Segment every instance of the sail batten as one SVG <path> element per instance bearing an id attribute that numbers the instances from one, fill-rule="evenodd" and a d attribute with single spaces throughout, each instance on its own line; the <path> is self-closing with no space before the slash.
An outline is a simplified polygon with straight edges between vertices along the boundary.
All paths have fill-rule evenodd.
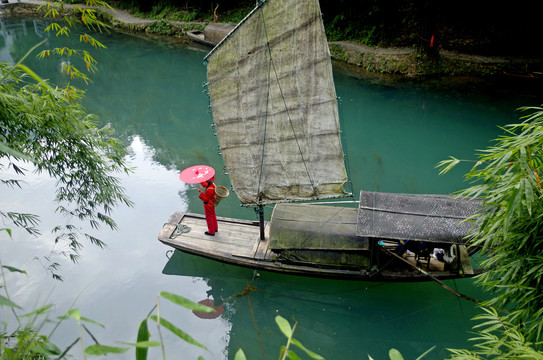
<path id="1" fill-rule="evenodd" d="M 347 179 L 340 137 L 338 112 L 329 51 L 323 27 L 318 0 L 269 0 L 262 3 L 207 56 L 208 87 L 216 130 L 222 154 L 235 191 L 243 204 L 261 204 L 288 201 L 299 201 L 346 196 L 343 186 Z"/>

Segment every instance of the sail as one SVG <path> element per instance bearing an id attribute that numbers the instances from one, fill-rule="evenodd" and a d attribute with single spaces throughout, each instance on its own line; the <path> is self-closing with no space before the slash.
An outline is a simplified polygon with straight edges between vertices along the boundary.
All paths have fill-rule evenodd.
<path id="1" fill-rule="evenodd" d="M 328 45 L 325 35 L 318 0 L 269 0 L 260 3 L 233 31 L 206 56 L 208 87 L 215 127 L 224 161 L 234 189 L 242 204 L 249 205 L 339 197 L 346 196 L 343 186 L 347 179 L 341 142 L 337 104 Z"/>

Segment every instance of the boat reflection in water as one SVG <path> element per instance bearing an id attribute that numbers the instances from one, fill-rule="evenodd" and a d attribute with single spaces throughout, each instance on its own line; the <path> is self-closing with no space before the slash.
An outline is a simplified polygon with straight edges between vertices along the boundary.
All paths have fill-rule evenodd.
<path id="1" fill-rule="evenodd" d="M 390 348 L 397 348 L 407 358 L 414 358 L 434 346 L 427 359 L 444 358 L 447 354 L 446 347 L 457 347 L 466 341 L 471 324 L 469 320 L 475 313 L 475 304 L 460 299 L 431 282 L 425 283 L 388 283 L 332 280 L 293 276 L 268 272 L 257 272 L 250 269 L 221 263 L 175 250 L 163 269 L 164 274 L 195 278 L 206 282 L 209 288 L 200 298 L 193 300 L 213 299 L 215 306 L 223 305 L 224 313 L 216 319 L 202 319 L 198 321 L 227 321 L 230 325 L 225 352 L 231 359 L 240 347 L 250 359 L 275 358 L 286 341 L 275 323 L 275 316 L 280 315 L 298 325 L 294 337 L 311 350 L 329 359 L 346 359 L 363 358 L 369 355 L 382 358 L 386 357 Z M 481 296 L 468 279 L 447 282 L 459 291 L 475 296 Z M 217 339 L 197 339 L 205 344 Z"/>

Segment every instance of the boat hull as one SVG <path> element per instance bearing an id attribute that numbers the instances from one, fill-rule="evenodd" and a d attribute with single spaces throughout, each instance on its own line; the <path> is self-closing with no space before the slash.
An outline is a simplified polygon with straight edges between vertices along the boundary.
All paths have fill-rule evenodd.
<path id="1" fill-rule="evenodd" d="M 203 31 L 195 30 L 196 31 L 191 31 L 187 32 L 187 36 L 193 41 L 196 42 L 212 47 L 216 45 L 216 44 L 212 42 L 205 39 L 205 36 Z"/>
<path id="2" fill-rule="evenodd" d="M 181 251 L 237 266 L 241 266 L 257 270 L 268 271 L 294 275 L 325 278 L 371 281 L 386 281 L 403 282 L 432 280 L 431 277 L 442 280 L 473 276 L 481 272 L 476 270 L 473 275 L 461 275 L 456 272 L 441 270 L 432 270 L 432 266 L 422 272 L 408 266 L 393 267 L 380 269 L 376 267 L 356 267 L 343 265 L 333 266 L 317 266 L 313 264 L 287 262 L 281 260 L 281 256 L 270 249 L 268 240 L 260 240 L 260 227 L 258 222 L 222 217 L 218 217 L 219 230 L 214 236 L 204 235 L 207 229 L 204 215 L 190 213 L 174 212 L 158 234 L 158 239 L 165 244 Z M 266 239 L 269 235 L 269 223 L 265 223 Z"/>
<path id="3" fill-rule="evenodd" d="M 227 36 L 229 32 L 233 30 L 235 26 L 230 24 L 218 24 L 212 23 L 207 25 L 203 31 L 198 30 L 188 31 L 187 36 L 193 41 L 212 47 L 216 46 L 223 38 Z"/>

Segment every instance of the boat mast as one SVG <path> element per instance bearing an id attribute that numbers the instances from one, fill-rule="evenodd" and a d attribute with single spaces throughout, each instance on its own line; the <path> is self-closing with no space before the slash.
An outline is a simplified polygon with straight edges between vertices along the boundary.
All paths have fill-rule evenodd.
<path id="1" fill-rule="evenodd" d="M 260 240 L 265 240 L 265 235 L 264 216 L 264 208 L 262 204 L 259 204 L 257 209 L 256 207 L 255 211 L 258 213 L 259 217 L 260 231 Z"/>

